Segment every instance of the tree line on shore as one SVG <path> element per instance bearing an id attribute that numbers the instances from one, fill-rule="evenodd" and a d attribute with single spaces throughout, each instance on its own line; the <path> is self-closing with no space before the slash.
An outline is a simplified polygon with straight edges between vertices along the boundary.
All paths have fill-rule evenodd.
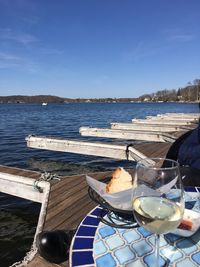
<path id="1" fill-rule="evenodd" d="M 97 102 L 102 102 L 100 103 L 107 102 L 145 102 L 199 102 L 200 98 L 200 79 L 196 79 L 192 82 L 189 82 L 186 87 L 177 89 L 168 89 L 160 90 L 154 93 L 142 95 L 136 98 L 132 97 L 126 98 L 74 98 L 76 99 L 47 95 L 25 96 L 20 95 L 6 96 L 0 96 L 0 103 L 68 103 Z"/>
<path id="2" fill-rule="evenodd" d="M 167 89 L 158 91 L 156 93 L 148 94 L 143 95 L 139 97 L 139 100 L 142 101 L 155 101 L 171 102 L 175 101 L 180 102 L 199 102 L 200 98 L 200 79 L 196 79 L 192 82 L 189 82 L 186 87 L 182 88 L 177 89 L 179 90 L 174 89 L 170 90 Z"/>

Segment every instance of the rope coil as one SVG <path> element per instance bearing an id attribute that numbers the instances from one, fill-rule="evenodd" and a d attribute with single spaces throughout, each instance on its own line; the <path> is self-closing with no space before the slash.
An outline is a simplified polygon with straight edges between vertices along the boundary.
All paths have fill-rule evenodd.
<path id="1" fill-rule="evenodd" d="M 41 176 L 42 177 L 40 177 L 33 182 L 33 188 L 37 191 L 41 193 L 43 193 L 43 189 L 38 185 L 40 183 L 38 182 L 44 181 L 48 182 L 52 180 L 60 180 L 60 178 L 57 174 L 53 174 L 46 172 L 44 173 L 42 173 Z"/>

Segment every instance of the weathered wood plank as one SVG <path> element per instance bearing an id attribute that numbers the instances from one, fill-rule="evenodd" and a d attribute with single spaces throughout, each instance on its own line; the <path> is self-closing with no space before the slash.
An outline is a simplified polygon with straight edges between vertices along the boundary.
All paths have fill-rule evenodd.
<path id="1" fill-rule="evenodd" d="M 112 124 L 111 122 L 111 129 L 115 129 L 130 130 L 151 131 L 155 132 L 156 131 L 164 133 L 165 132 L 186 131 L 193 129 L 193 127 L 188 126 L 166 125 L 156 125 L 140 124 L 140 125 L 132 123 L 117 123 L 113 122 Z"/>
<path id="2" fill-rule="evenodd" d="M 125 145 L 117 145 L 104 143 L 69 140 L 58 139 L 56 138 L 42 137 L 30 136 L 26 138 L 27 144 L 28 147 L 42 149 L 57 151 L 67 152 L 81 154 L 97 156 L 112 158 L 117 159 L 127 159 L 126 152 L 127 146 Z M 146 158 L 146 156 L 139 151 L 135 149 L 133 148 L 135 147 L 130 147 L 129 150 L 131 150 L 133 156 L 132 160 L 136 161 L 140 159 Z"/>
<path id="3" fill-rule="evenodd" d="M 67 198 L 71 197 L 72 201 L 72 202 L 78 197 L 80 198 L 82 195 L 83 191 L 80 191 L 80 189 L 86 189 L 83 187 L 87 185 L 82 185 L 82 182 L 78 182 L 80 183 L 75 185 L 71 188 L 67 188 L 66 192 L 63 193 L 58 195 L 57 198 L 55 196 L 54 198 L 49 200 L 49 207 L 48 205 L 49 211 L 47 216 L 47 220 L 51 219 L 54 215 L 58 213 L 62 210 L 63 210 L 64 205 L 66 208 L 66 204 L 65 202 L 66 198 Z M 72 204 L 74 203 L 69 203 Z M 59 206 L 58 204 L 59 202 Z M 67 204 L 69 204 L 68 202 Z"/>
<path id="4" fill-rule="evenodd" d="M 26 170 L 15 167 L 12 167 L 0 165 L 0 172 L 7 174 L 11 174 L 19 176 L 34 178 L 36 179 L 40 177 L 41 175 L 41 173 L 34 171 Z"/>
<path id="5" fill-rule="evenodd" d="M 194 122 L 188 121 L 172 120 L 168 119 L 170 120 L 157 119 L 159 120 L 143 119 L 132 119 L 132 123 L 137 124 L 147 124 L 162 125 L 166 125 L 164 124 L 171 125 L 177 125 L 179 126 L 184 125 L 182 126 L 186 125 L 190 125 L 195 123 Z"/>
<path id="6" fill-rule="evenodd" d="M 73 204 L 80 200 L 85 196 L 87 191 L 87 187 L 88 187 L 86 183 L 82 183 L 84 184 L 81 184 L 77 187 L 73 188 L 75 189 L 70 190 L 69 194 L 66 195 L 66 197 L 59 201 L 56 206 L 51 207 L 53 208 L 48 209 L 48 213 L 46 217 L 46 223 L 50 223 L 51 225 L 56 223 L 57 225 L 55 218 L 57 217 L 59 220 L 59 224 L 61 220 L 61 214 L 65 213 L 66 212 L 69 214 L 71 214 L 72 210 L 70 210 Z M 77 208 L 79 208 L 78 206 Z M 66 218 L 66 215 L 65 216 Z"/>
<path id="7" fill-rule="evenodd" d="M 136 130 L 108 129 L 95 128 L 85 127 L 80 127 L 79 131 L 82 136 L 91 136 L 109 138 L 113 138 L 129 140 L 140 140 L 144 141 L 161 142 L 174 142 L 176 138 L 171 134 L 159 132 L 153 131 L 155 132 L 149 131 L 144 131 Z"/>
<path id="8" fill-rule="evenodd" d="M 165 157 L 171 145 L 170 143 L 154 143 L 156 144 L 149 143 L 146 143 L 142 144 L 138 144 L 134 145 L 134 147 L 143 153 L 148 157 Z"/>
<path id="9" fill-rule="evenodd" d="M 50 219 L 46 221 L 45 228 L 46 229 L 48 230 L 60 228 L 61 229 L 72 229 L 77 227 L 77 226 L 88 212 L 96 205 L 90 201 L 86 195 L 85 195 L 75 201 L 76 204 L 70 204 L 70 206 L 65 207 L 61 212 L 54 216 Z M 70 212 L 70 209 L 72 209 L 72 212 Z"/>
<path id="10" fill-rule="evenodd" d="M 77 179 L 76 178 L 73 182 L 73 184 L 69 179 L 67 182 L 63 183 L 63 185 L 55 190 L 54 191 L 52 186 L 51 194 L 49 198 L 49 204 L 48 208 L 53 208 L 51 207 L 56 206 L 59 201 L 61 201 L 67 197 L 70 193 L 70 191 L 76 187 L 80 186 L 80 181 Z"/>
<path id="11" fill-rule="evenodd" d="M 197 113 L 168 113 L 160 114 L 156 115 L 159 116 L 163 117 L 161 116 L 172 117 L 178 117 L 178 118 L 182 117 L 194 119 L 192 118 L 198 118 L 200 117 L 200 113 L 199 112 Z"/>
<path id="12" fill-rule="evenodd" d="M 42 181 L 38 183 L 38 185 L 43 191 L 44 192 L 39 192 L 35 190 L 33 186 L 35 179 L 29 178 L 22 176 L 0 172 L 0 192 L 6 193 L 14 196 L 26 199 L 40 203 L 42 203 L 44 196 L 45 189 L 49 184 L 49 183 Z"/>
<path id="13" fill-rule="evenodd" d="M 166 116 L 162 115 L 164 116 L 147 116 L 146 119 L 149 120 L 165 121 L 183 122 L 187 122 L 196 123 L 198 122 L 198 118 L 184 117 L 183 116 L 181 117 Z"/>

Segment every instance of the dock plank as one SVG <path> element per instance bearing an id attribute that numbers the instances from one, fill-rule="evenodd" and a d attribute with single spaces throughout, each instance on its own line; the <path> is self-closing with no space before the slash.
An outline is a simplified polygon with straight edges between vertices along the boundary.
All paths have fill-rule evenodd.
<path id="1" fill-rule="evenodd" d="M 143 144 L 138 144 L 134 145 L 134 149 L 135 148 L 144 154 L 148 157 L 165 157 L 171 145 L 170 143 L 155 143 L 153 146 L 152 143 L 145 143 Z"/>
<path id="2" fill-rule="evenodd" d="M 103 128 L 105 129 L 100 128 L 84 127 L 80 127 L 79 131 L 82 136 L 105 137 L 104 138 L 124 139 L 127 140 L 140 140 L 156 142 L 172 142 L 176 139 L 174 138 L 171 132 L 170 134 L 165 132 L 159 131 L 140 130 L 138 126 L 138 130 L 116 129 L 109 129 Z"/>
<path id="3" fill-rule="evenodd" d="M 193 125 L 191 126 L 186 126 L 168 125 L 162 125 L 150 124 L 152 125 L 144 124 L 140 124 L 140 125 L 132 123 L 117 123 L 113 122 L 112 124 L 111 122 L 111 129 L 115 129 L 132 130 L 146 131 L 159 132 L 169 132 L 180 131 L 187 130 L 185 131 L 192 129 Z"/>
<path id="4" fill-rule="evenodd" d="M 150 124 L 155 125 L 171 125 L 186 126 L 190 126 L 194 124 L 195 124 L 196 120 L 195 122 L 193 121 L 176 120 L 158 119 L 132 119 L 132 123 L 137 124 L 145 124 L 152 125 Z"/>

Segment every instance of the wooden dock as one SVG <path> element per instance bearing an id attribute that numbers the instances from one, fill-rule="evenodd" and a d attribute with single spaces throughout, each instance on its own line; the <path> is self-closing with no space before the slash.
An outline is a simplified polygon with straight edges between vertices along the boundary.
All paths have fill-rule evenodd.
<path id="1" fill-rule="evenodd" d="M 86 183 L 85 174 L 73 176 L 64 176 L 60 181 L 42 182 L 38 184 L 43 189 L 41 193 L 35 191 L 33 187 L 34 181 L 40 177 L 42 173 L 3 166 L 0 166 L 0 191 L 30 199 L 42 203 L 36 234 L 42 231 L 60 229 L 71 229 L 76 228 L 87 213 L 97 205 L 88 197 L 88 187 Z M 100 156 L 118 159 L 127 159 L 127 144 L 122 144 L 95 142 L 89 142 L 77 140 L 66 140 L 49 137 L 28 136 L 27 141 L 28 147 L 35 148 L 69 152 L 81 154 Z M 148 139 L 148 142 L 138 143 L 129 148 L 130 160 L 136 161 L 142 158 L 149 157 L 165 157 L 172 143 L 179 136 L 185 132 L 197 126 L 195 118 L 196 115 L 192 115 L 189 120 L 193 123 L 188 125 L 188 120 L 186 124 L 176 124 L 177 126 L 161 123 L 151 124 L 149 129 L 146 123 L 140 123 L 139 127 L 143 126 L 150 133 L 149 137 L 153 133 L 157 136 L 159 131 L 160 136 L 173 136 L 173 141 L 162 140 L 153 141 Z M 20 266 L 37 267 L 51 267 L 57 266 L 65 267 L 70 265 L 68 261 L 61 264 L 52 264 L 47 262 L 36 253 L 26 265 Z M 111 173 L 107 172 L 99 173 L 88 174 L 99 180 L 109 177 Z M 149 122 L 157 119 L 146 118 Z M 17 187 L 13 190 L 12 182 Z M 32 246 L 35 247 L 35 238 Z M 117 138 L 111 135 L 110 138 Z M 125 127 L 122 131 L 127 130 Z M 22 190 L 25 192 L 21 195 Z M 157 125 L 155 127 L 151 125 Z"/>
<path id="2" fill-rule="evenodd" d="M 177 138 L 186 132 L 197 127 L 198 119 L 199 114 L 180 114 L 179 118 L 177 114 L 171 114 L 161 114 L 157 116 L 152 116 L 142 120 L 134 119 L 129 123 L 111 123 L 111 129 L 103 128 L 104 129 L 99 128 L 81 127 L 79 131 L 82 136 L 90 136 L 94 137 L 112 139 L 112 142 L 92 142 L 76 140 L 69 140 L 43 136 L 28 136 L 26 139 L 28 147 L 42 149 L 65 152 L 113 158 L 116 159 L 127 159 L 127 146 L 131 156 L 129 160 L 137 161 L 152 155 L 155 153 L 150 154 L 142 149 L 145 147 L 149 147 L 149 142 L 154 143 L 151 149 L 159 144 L 159 147 L 163 147 L 162 143 L 169 148 L 170 144 L 174 142 Z M 135 141 L 140 141 L 140 146 L 138 147 Z M 133 146 L 131 147 L 127 145 L 133 142 Z"/>
<path id="3" fill-rule="evenodd" d="M 89 198 L 87 191 L 87 186 L 85 176 L 84 174 L 80 175 L 72 176 L 68 176 L 62 177 L 61 181 L 54 181 L 50 182 L 50 188 L 48 196 L 48 200 L 47 205 L 45 211 L 43 208 L 42 212 L 46 211 L 43 218 L 43 222 L 39 221 L 39 232 L 37 227 L 36 233 L 47 230 L 64 229 L 71 229 L 76 228 L 84 217 L 90 210 L 97 205 Z M 40 177 L 41 173 L 14 168 L 2 166 L 0 166 L 0 176 L 6 176 L 12 178 L 20 177 L 31 181 Z M 27 265 L 23 265 L 21 266 L 36 267 L 47 267 L 60 266 L 65 267 L 70 265 L 67 261 L 59 265 L 50 263 L 43 259 L 40 255 L 36 254 Z M 89 174 L 93 177 L 99 180 L 109 176 L 111 172 L 105 172 L 103 173 L 95 173 Z M 33 182 L 31 186 L 32 190 L 32 193 L 39 194 L 33 187 Z M 24 184 L 19 184 L 17 189 L 24 189 Z M 0 184 L 0 192 L 4 192 Z M 9 193 L 9 188 L 7 188 L 5 193 Z M 28 198 L 28 195 L 23 197 Z M 11 193 L 15 196 L 17 194 Z"/>

